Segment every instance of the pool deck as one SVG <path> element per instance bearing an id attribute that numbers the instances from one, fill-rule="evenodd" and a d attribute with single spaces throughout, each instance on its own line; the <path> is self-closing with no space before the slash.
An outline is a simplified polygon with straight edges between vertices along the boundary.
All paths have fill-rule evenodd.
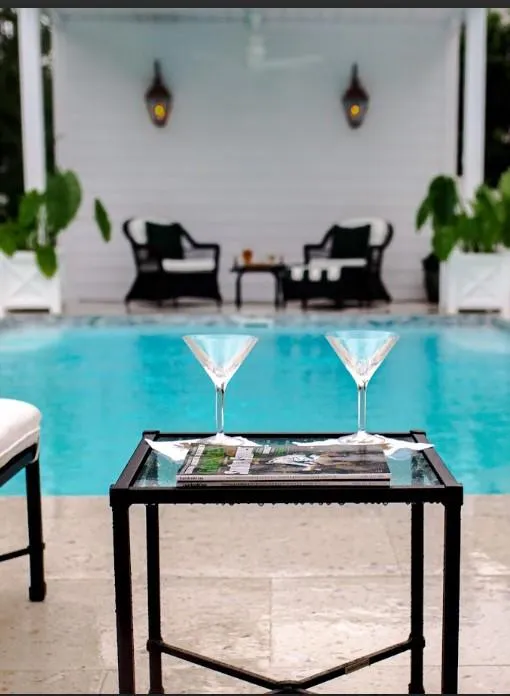
<path id="1" fill-rule="evenodd" d="M 373 506 L 315 507 L 199 507 L 164 508 L 161 514 L 164 638 L 188 648 L 282 678 L 300 677 L 408 637 L 409 631 L 409 508 Z M 106 497 L 46 497 L 44 501 L 48 595 L 44 604 L 31 604 L 27 598 L 27 558 L 0 565 L 0 693 L 113 693 L 117 690 L 110 507 Z M 507 693 L 510 682 L 510 496 L 467 496 L 463 516 L 462 606 L 460 657 L 460 693 L 481 694 Z M 442 507 L 426 507 L 426 691 L 439 694 Z M 314 689 L 324 693 L 407 693 L 409 654 L 403 655 Z M 146 636 L 143 509 L 132 511 L 133 563 L 138 693 L 147 693 L 147 661 L 143 643 Z M 167 693 L 259 693 L 258 688 L 164 657 Z M 2 498 L 1 550 L 25 544 L 25 512 L 23 498 Z"/>
<path id="2" fill-rule="evenodd" d="M 298 678 L 406 638 L 409 632 L 409 507 L 304 507 L 163 508 L 161 515 L 164 637 L 173 643 L 280 678 Z M 113 573 L 110 508 L 106 497 L 45 497 L 44 510 L 48 596 L 43 604 L 29 603 L 26 557 L 0 565 L 0 693 L 115 693 L 117 689 Z M 460 656 L 460 693 L 507 694 L 510 682 L 510 496 L 467 496 L 463 516 L 462 604 Z M 442 544 L 442 508 L 430 505 L 426 511 L 426 617 L 425 686 L 427 693 L 439 693 Z M 406 693 L 409 679 L 408 653 L 313 689 L 318 693 Z M 132 511 L 133 564 L 138 693 L 147 693 L 147 677 L 143 509 Z M 164 657 L 166 693 L 260 693 L 261 689 Z M 3 497 L 0 537 L 1 552 L 26 544 L 24 499 Z M 373 309 L 320 313 L 325 317 L 359 313 L 401 315 L 436 314 L 436 308 L 421 303 L 397 303 Z M 85 303 L 65 308 L 68 316 L 125 316 L 123 304 Z M 163 313 L 194 316 L 205 312 L 208 305 L 192 304 L 155 312 L 154 308 L 134 306 L 131 314 Z M 246 304 L 243 315 L 269 316 L 275 312 L 268 304 Z M 302 315 L 299 305 L 292 305 L 284 314 Z M 235 314 L 233 305 L 225 305 L 223 314 Z"/>
<path id="3" fill-rule="evenodd" d="M 187 315 L 194 316 L 206 314 L 231 315 L 235 314 L 250 315 L 276 316 L 280 315 L 303 316 L 317 314 L 326 317 L 341 317 L 347 315 L 371 314 L 380 315 L 401 315 L 434 314 L 438 313 L 437 305 L 432 305 L 425 302 L 408 302 L 376 303 L 370 308 L 349 307 L 341 310 L 334 310 L 326 303 L 311 303 L 308 310 L 304 312 L 298 302 L 289 303 L 285 309 L 275 310 L 273 303 L 261 302 L 246 302 L 239 311 L 232 302 L 225 302 L 219 311 L 214 303 L 197 301 L 187 301 L 181 300 L 177 307 L 167 303 L 162 309 L 151 303 L 132 303 L 128 314 L 137 315 L 145 315 L 149 314 L 162 315 Z M 71 316 L 123 316 L 127 314 L 125 304 L 117 302 L 98 302 L 84 301 L 69 304 L 64 307 L 64 315 Z"/>

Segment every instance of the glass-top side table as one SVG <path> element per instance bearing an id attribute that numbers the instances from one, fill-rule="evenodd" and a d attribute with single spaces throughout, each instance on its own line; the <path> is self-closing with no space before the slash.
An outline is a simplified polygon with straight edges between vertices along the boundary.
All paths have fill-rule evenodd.
<path id="1" fill-rule="evenodd" d="M 285 305 L 282 286 L 282 277 L 287 268 L 286 264 L 280 263 L 269 263 L 234 264 L 230 270 L 236 275 L 235 292 L 235 305 L 237 310 L 241 309 L 243 303 L 242 298 L 242 281 L 245 274 L 253 274 L 268 273 L 274 276 L 275 284 L 274 306 L 277 309 Z"/>
<path id="2" fill-rule="evenodd" d="M 391 476 L 390 486 L 397 487 L 407 486 L 416 487 L 444 487 L 440 476 L 441 468 L 438 473 L 423 452 L 415 452 L 409 451 L 402 456 L 388 459 Z M 176 477 L 180 464 L 150 449 L 150 451 L 131 485 L 136 488 L 171 488 L 176 486 Z M 252 440 L 261 445 L 273 445 L 290 444 L 295 441 L 304 442 L 312 439 L 303 437 L 295 438 L 266 436 L 261 438 L 250 436 Z M 156 438 L 161 441 L 171 441 L 177 438 L 160 435 Z M 407 436 L 407 440 L 412 441 L 411 437 Z"/>
<path id="3" fill-rule="evenodd" d="M 164 693 L 162 678 L 162 655 L 166 654 L 256 685 L 275 693 L 304 693 L 315 686 L 404 652 L 410 651 L 410 673 L 409 694 L 423 694 L 424 608 L 424 507 L 428 502 L 444 505 L 443 607 L 441 693 L 458 694 L 459 609 L 462 488 L 433 448 L 398 459 L 389 459 L 392 480 L 387 485 L 377 486 L 362 482 L 355 484 L 345 482 L 302 484 L 293 483 L 260 485 L 218 484 L 189 487 L 176 484 L 177 465 L 152 451 L 145 438 L 156 440 L 183 440 L 206 437 L 211 433 L 172 433 L 146 432 L 117 481 L 109 490 L 113 517 L 114 556 L 118 657 L 119 693 L 135 694 L 134 646 L 129 517 L 130 505 L 141 504 L 146 505 L 147 543 L 147 582 L 149 635 L 147 645 L 149 656 L 150 693 Z M 283 681 L 260 675 L 166 643 L 161 634 L 159 523 L 159 506 L 167 504 L 256 504 L 260 504 L 409 504 L 411 508 L 411 581 L 410 634 L 404 641 L 304 679 Z M 325 433 L 243 433 L 247 438 L 261 444 L 314 441 L 340 435 Z M 424 432 L 411 431 L 407 433 L 384 433 L 389 437 L 417 442 L 428 442 Z"/>

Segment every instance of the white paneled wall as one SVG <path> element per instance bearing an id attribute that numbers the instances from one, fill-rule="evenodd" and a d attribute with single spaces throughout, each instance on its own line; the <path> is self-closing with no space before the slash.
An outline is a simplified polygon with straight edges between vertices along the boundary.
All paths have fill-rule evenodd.
<path id="1" fill-rule="evenodd" d="M 57 25 L 55 102 L 58 164 L 78 171 L 87 197 L 81 215 L 63 241 L 65 297 L 71 300 L 119 299 L 125 295 L 135 272 L 129 247 L 120 230 L 122 221 L 135 215 L 180 221 L 200 241 L 218 241 L 222 246 L 221 286 L 226 299 L 233 297 L 233 279 L 228 271 L 234 256 L 244 247 L 252 247 L 256 254 L 282 254 L 286 260 L 301 259 L 302 244 L 318 240 L 332 223 L 352 216 L 382 216 L 394 222 L 395 238 L 385 257 L 384 278 L 395 299 L 422 298 L 421 259 L 428 251 L 428 238 L 414 233 L 414 213 L 430 177 L 439 172 L 453 172 L 455 160 L 457 92 L 457 32 L 451 23 L 405 23 L 273 22 L 264 26 L 270 58 L 320 52 L 324 62 L 297 69 L 254 73 L 245 67 L 246 28 L 241 23 L 100 21 L 88 19 L 69 19 Z M 143 95 L 151 79 L 153 61 L 158 58 L 175 95 L 174 112 L 167 129 L 156 129 L 148 120 Z M 358 61 L 361 78 L 372 98 L 365 126 L 357 131 L 349 130 L 339 104 L 354 61 Z M 115 223 L 114 240 L 105 247 L 91 224 L 90 200 L 97 195 L 103 199 Z M 259 276 L 245 279 L 245 299 L 271 298 L 273 279 Z"/>

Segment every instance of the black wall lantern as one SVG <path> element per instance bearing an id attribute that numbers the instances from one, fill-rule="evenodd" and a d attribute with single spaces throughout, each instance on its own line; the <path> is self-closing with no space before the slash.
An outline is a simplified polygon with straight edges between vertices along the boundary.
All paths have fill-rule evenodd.
<path id="1" fill-rule="evenodd" d="M 172 108 L 172 95 L 164 83 L 161 73 L 161 69 L 159 61 L 155 61 L 154 66 L 154 75 L 152 83 L 145 95 L 145 99 L 150 118 L 155 126 L 162 127 L 166 125 L 169 116 Z"/>
<path id="2" fill-rule="evenodd" d="M 361 127 L 367 112 L 369 103 L 369 97 L 359 80 L 357 64 L 353 64 L 352 68 L 350 85 L 345 92 L 342 98 L 342 102 L 349 126 L 353 129 Z"/>

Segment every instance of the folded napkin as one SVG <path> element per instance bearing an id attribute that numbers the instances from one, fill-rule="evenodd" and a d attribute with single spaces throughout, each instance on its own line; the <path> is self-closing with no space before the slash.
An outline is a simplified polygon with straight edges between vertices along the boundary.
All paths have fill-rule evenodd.
<path id="1" fill-rule="evenodd" d="M 257 443 L 251 441 L 241 436 L 215 435 L 211 437 L 200 439 L 169 441 L 154 441 L 146 438 L 146 441 L 153 450 L 177 463 L 183 462 L 191 444 L 199 443 L 226 446 L 234 446 L 238 445 L 245 446 L 256 446 Z"/>
<path id="2" fill-rule="evenodd" d="M 405 453 L 411 451 L 422 451 L 435 446 L 430 443 L 421 443 L 411 442 L 390 438 L 380 435 L 373 435 L 373 441 L 365 444 L 381 444 L 387 457 L 400 458 L 398 453 L 402 453 L 405 457 Z M 311 442 L 297 442 L 292 443 L 303 447 L 310 446 L 320 446 L 341 445 L 342 447 L 357 446 L 362 443 L 347 442 L 342 438 L 337 438 Z"/>

